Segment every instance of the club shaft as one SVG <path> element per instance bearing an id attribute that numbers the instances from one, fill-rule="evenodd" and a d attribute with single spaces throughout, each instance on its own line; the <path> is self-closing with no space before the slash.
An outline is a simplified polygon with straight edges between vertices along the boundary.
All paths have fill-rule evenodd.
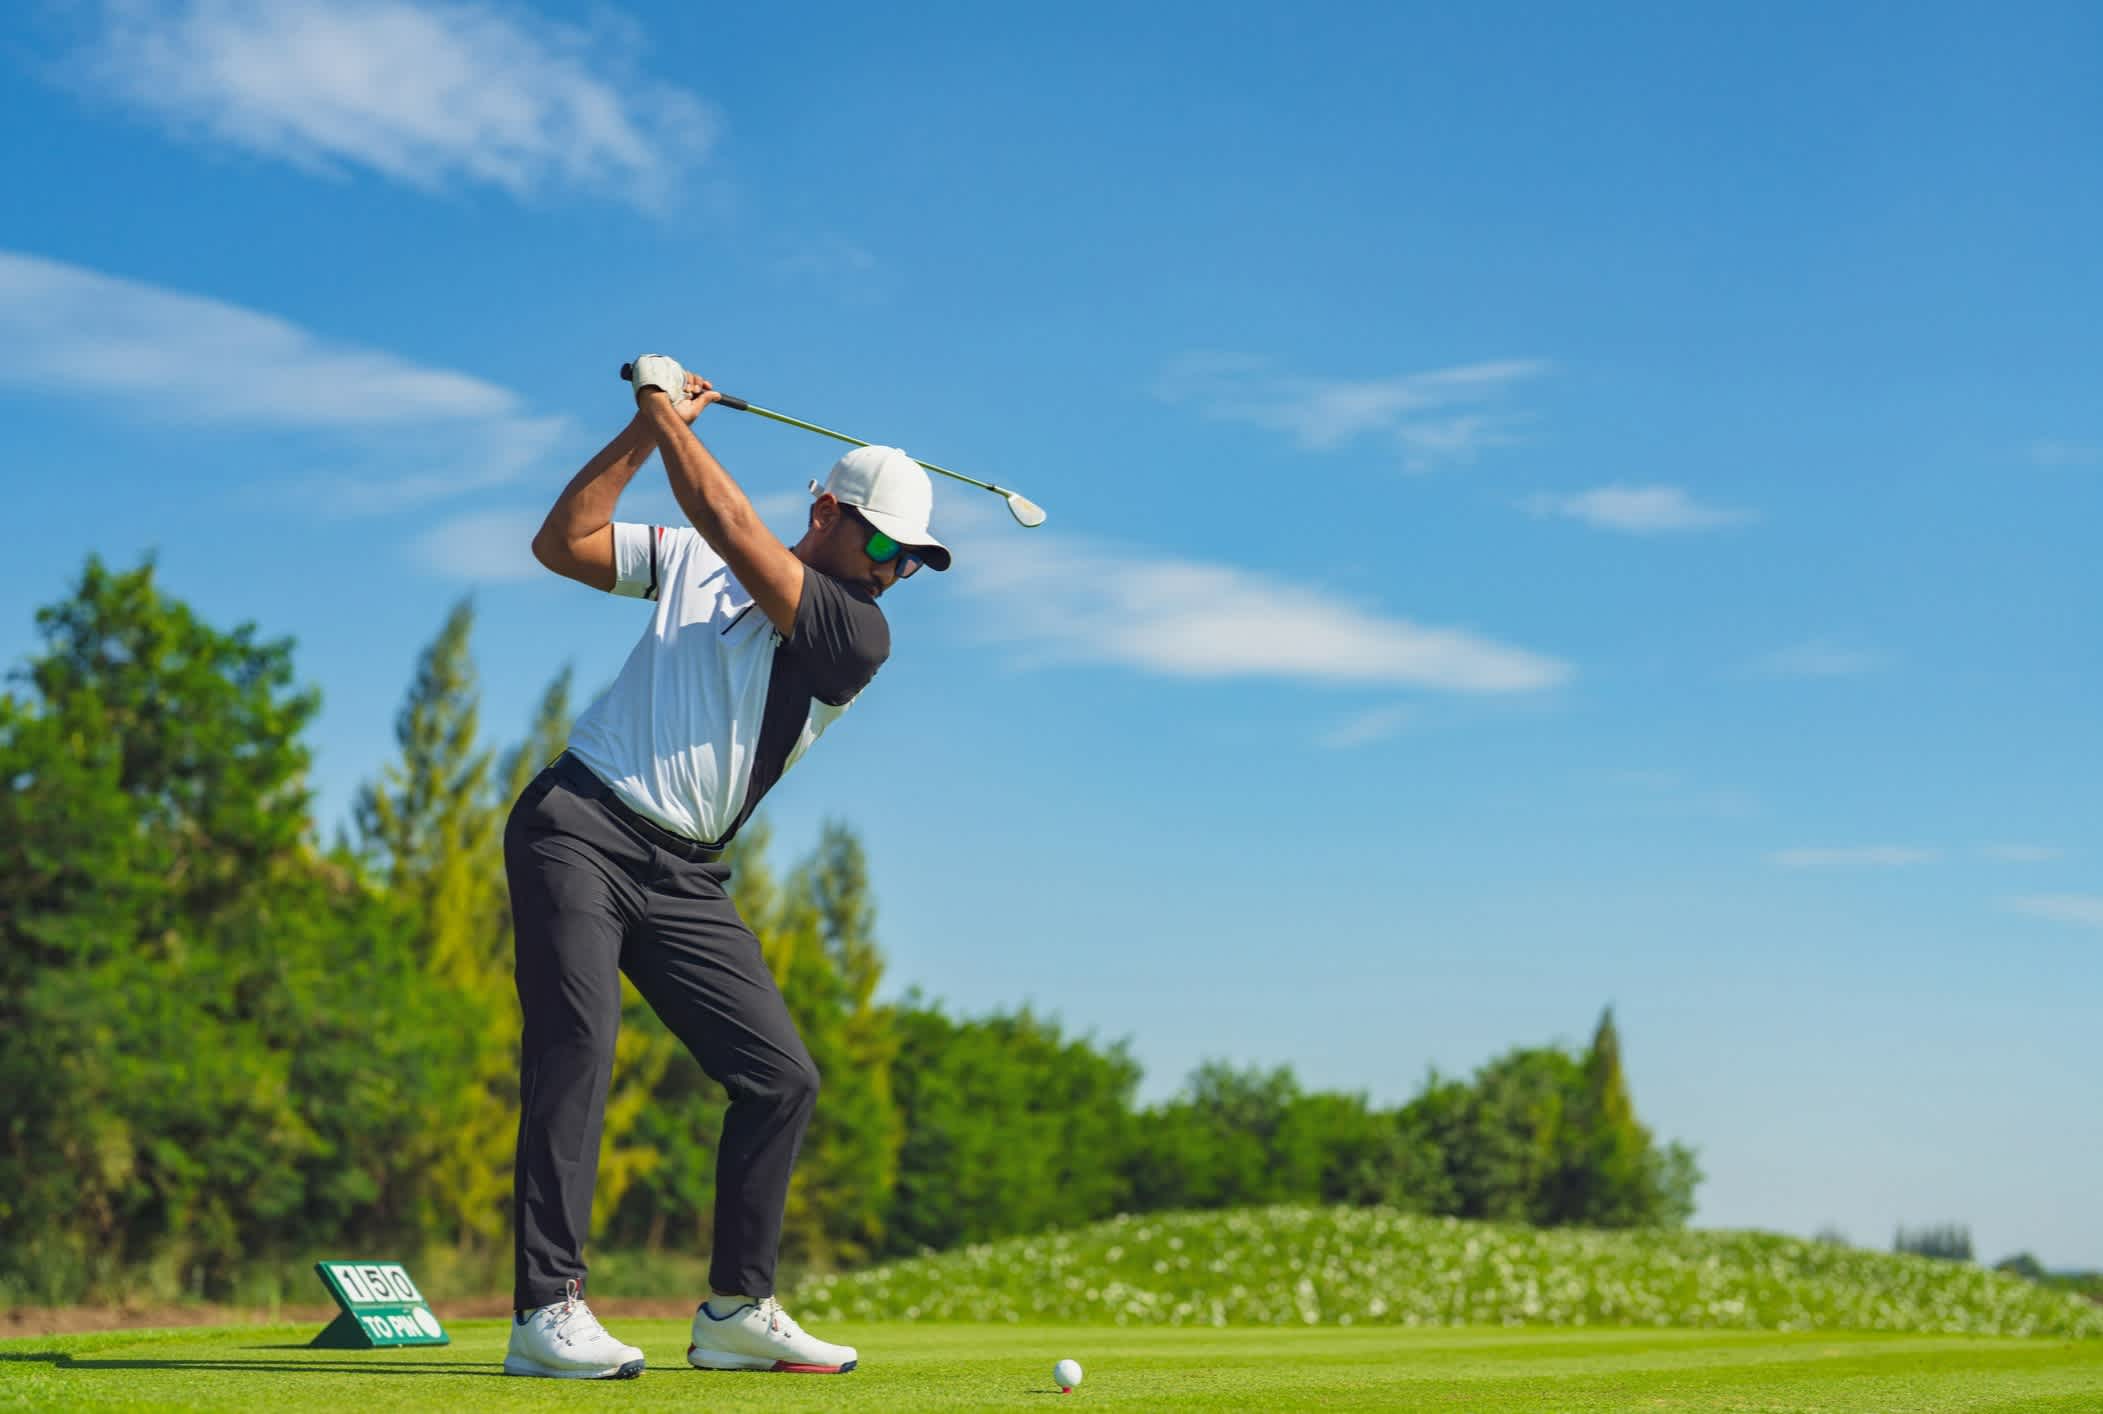
<path id="1" fill-rule="evenodd" d="M 1042 509 L 1018 493 L 916 458 L 916 463 L 926 470 L 1000 495 L 1009 501 L 1010 509 L 1025 526 L 1040 525 L 1045 517 Z M 719 405 L 733 410 L 746 412 L 859 447 L 872 445 L 846 434 L 775 411 L 754 405 L 733 395 L 718 394 Z M 622 364 L 618 375 L 625 381 L 632 377 L 632 365 Z"/>
<path id="2" fill-rule="evenodd" d="M 870 444 L 834 430 L 740 400 L 737 404 L 724 404 L 759 416 L 856 446 L 866 446 Z M 916 458 L 917 464 L 929 471 L 1003 495 L 1012 494 L 1003 488 Z"/>

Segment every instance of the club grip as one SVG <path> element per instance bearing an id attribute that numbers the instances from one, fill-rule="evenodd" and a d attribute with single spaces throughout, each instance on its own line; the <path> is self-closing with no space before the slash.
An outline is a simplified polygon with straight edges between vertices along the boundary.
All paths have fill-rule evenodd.
<path id="1" fill-rule="evenodd" d="M 749 411 L 749 404 L 746 400 L 731 395 L 718 393 L 717 404 L 736 411 Z M 619 376 L 622 381 L 632 381 L 632 364 L 625 363 L 620 366 Z"/>

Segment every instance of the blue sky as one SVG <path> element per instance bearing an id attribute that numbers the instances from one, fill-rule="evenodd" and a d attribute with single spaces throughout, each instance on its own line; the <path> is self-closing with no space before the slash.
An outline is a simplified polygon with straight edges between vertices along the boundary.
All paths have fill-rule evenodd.
<path id="1" fill-rule="evenodd" d="M 973 1010 L 1028 1001 L 1102 1037 L 1130 1036 L 1160 1095 L 1208 1055 L 1272 1064 L 1391 1103 L 1515 1044 L 1581 1039 L 1611 1001 L 1645 1120 L 1703 1154 L 1702 1223 L 1888 1239 L 1896 1223 L 1970 1222 L 1981 1254 L 2101 1265 L 2103 848 L 2096 523 L 2103 512 L 2103 19 L 2092 7 L 1618 7 L 1560 18 L 1519 7 L 913 7 L 690 7 L 642 22 L 609 8 L 224 3 L 25 6 L 0 34 L 11 199 L 0 211 L 0 454 L 17 532 L 0 592 L 0 657 L 15 663 L 84 557 L 158 554 L 165 584 L 214 619 L 297 636 L 301 670 L 324 690 L 316 782 L 329 823 L 382 761 L 415 653 L 471 590 L 489 729 L 508 742 L 560 665 L 608 682 L 641 625 L 635 608 L 538 572 L 524 546 L 550 498 L 628 414 L 618 363 L 667 350 L 737 394 L 1025 490 L 1052 518 L 1026 533 L 978 491 L 937 488 L 959 568 L 886 597 L 898 649 L 874 688 L 767 805 L 784 853 L 839 816 L 869 839 L 893 977 Z M 710 412 L 699 430 L 784 532 L 833 445 L 768 423 Z M 623 515 L 677 518 L 654 468 Z"/>

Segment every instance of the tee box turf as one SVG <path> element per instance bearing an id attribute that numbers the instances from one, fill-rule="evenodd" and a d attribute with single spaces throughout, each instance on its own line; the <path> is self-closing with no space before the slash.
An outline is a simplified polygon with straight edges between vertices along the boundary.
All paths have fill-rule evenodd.
<path id="1" fill-rule="evenodd" d="M 310 1341 L 310 1347 L 334 1349 L 369 1349 L 382 1347 L 449 1344 L 449 1339 L 401 1264 L 378 1262 L 317 1261 L 315 1270 L 341 1309 L 336 1318 Z"/>

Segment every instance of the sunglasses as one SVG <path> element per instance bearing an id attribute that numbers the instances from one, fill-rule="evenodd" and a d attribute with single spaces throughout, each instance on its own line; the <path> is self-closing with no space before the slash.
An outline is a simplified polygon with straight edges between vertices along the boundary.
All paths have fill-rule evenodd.
<path id="1" fill-rule="evenodd" d="M 924 562 L 922 557 L 874 526 L 856 508 L 842 504 L 842 508 L 853 521 L 869 533 L 863 549 L 869 559 L 878 564 L 896 562 L 896 578 L 901 579 L 909 577 L 919 569 Z"/>

